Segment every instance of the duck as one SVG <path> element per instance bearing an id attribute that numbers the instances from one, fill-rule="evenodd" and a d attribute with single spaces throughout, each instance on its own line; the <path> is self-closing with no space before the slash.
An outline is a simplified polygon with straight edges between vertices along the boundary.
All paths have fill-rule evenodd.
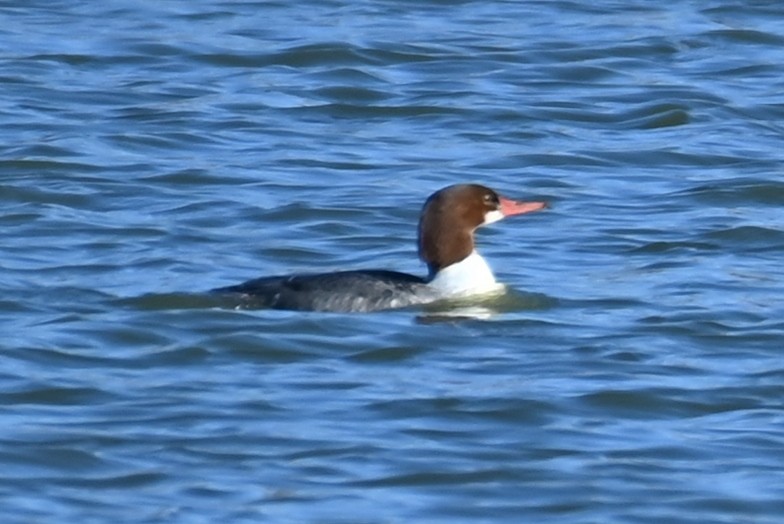
<path id="1" fill-rule="evenodd" d="M 428 268 L 425 277 L 384 269 L 346 270 L 324 273 L 315 272 L 261 277 L 235 285 L 213 289 L 212 293 L 239 298 L 244 306 L 253 308 L 347 313 L 368 312 L 417 306 L 450 299 L 465 299 L 503 292 L 505 286 L 497 281 L 490 266 L 476 249 L 475 232 L 479 228 L 513 216 L 544 210 L 549 205 L 542 201 L 519 201 L 510 199 L 481 184 L 466 183 L 447 186 L 430 195 L 423 205 L 418 224 L 418 255 Z"/>

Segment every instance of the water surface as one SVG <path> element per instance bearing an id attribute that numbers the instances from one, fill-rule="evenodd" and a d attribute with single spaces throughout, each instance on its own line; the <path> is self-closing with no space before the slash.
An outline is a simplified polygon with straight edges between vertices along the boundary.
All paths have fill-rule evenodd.
<path id="1" fill-rule="evenodd" d="M 155 2 L 116 2 L 6 2 L 0 34 L 0 254 L 0 370 L 0 485 L 6 522 L 544 522 L 779 522 L 784 509 L 783 307 L 784 193 L 781 171 L 784 106 L 784 8 L 765 2 L 531 2 Z M 450 183 L 481 182 L 511 197 L 549 200 L 551 210 L 492 225 L 479 233 L 480 250 L 515 293 L 489 318 L 434 318 L 416 310 L 350 315 L 231 309 L 203 295 L 202 291 L 270 273 L 378 267 L 423 274 L 414 246 L 419 206 L 431 192 Z"/>

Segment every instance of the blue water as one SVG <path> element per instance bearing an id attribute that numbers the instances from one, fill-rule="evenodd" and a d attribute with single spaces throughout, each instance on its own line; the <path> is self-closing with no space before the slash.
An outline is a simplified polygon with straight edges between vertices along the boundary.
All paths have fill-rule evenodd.
<path id="1" fill-rule="evenodd" d="M 398 522 L 779 523 L 784 512 L 784 272 L 783 268 L 784 4 L 752 1 L 448 2 L 343 2 L 6 1 L 0 11 L 0 387 L 0 495 L 4 522 L 265 522 L 394 523 Z M 441 186 L 468 181 L 483 183 L 510 197 L 548 200 L 550 210 L 494 224 L 478 233 L 480 250 L 513 292 L 488 315 L 474 318 L 442 317 L 415 310 L 346 315 L 234 309 L 202 292 L 259 276 L 300 271 L 375 267 L 424 274 L 415 250 L 416 222 L 423 199 Z"/>

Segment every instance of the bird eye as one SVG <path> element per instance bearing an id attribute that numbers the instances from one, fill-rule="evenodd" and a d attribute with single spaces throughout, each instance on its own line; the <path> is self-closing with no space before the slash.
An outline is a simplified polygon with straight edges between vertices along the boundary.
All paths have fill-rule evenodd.
<path id="1" fill-rule="evenodd" d="M 498 199 L 496 195 L 492 193 L 485 193 L 483 197 L 483 201 L 487 204 L 498 205 L 499 203 Z"/>

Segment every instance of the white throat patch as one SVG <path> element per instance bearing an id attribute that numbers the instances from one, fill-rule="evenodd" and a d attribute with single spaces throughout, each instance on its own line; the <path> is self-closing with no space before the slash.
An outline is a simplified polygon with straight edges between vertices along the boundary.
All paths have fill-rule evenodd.
<path id="1" fill-rule="evenodd" d="M 429 285 L 445 296 L 481 294 L 501 291 L 504 286 L 496 281 L 491 269 L 481 255 L 474 250 L 470 255 L 461 261 L 440 270 L 430 282 Z"/>
<path id="2" fill-rule="evenodd" d="M 505 215 L 499 210 L 494 210 L 486 213 L 485 218 L 483 224 L 490 224 L 498 221 L 504 218 Z"/>

